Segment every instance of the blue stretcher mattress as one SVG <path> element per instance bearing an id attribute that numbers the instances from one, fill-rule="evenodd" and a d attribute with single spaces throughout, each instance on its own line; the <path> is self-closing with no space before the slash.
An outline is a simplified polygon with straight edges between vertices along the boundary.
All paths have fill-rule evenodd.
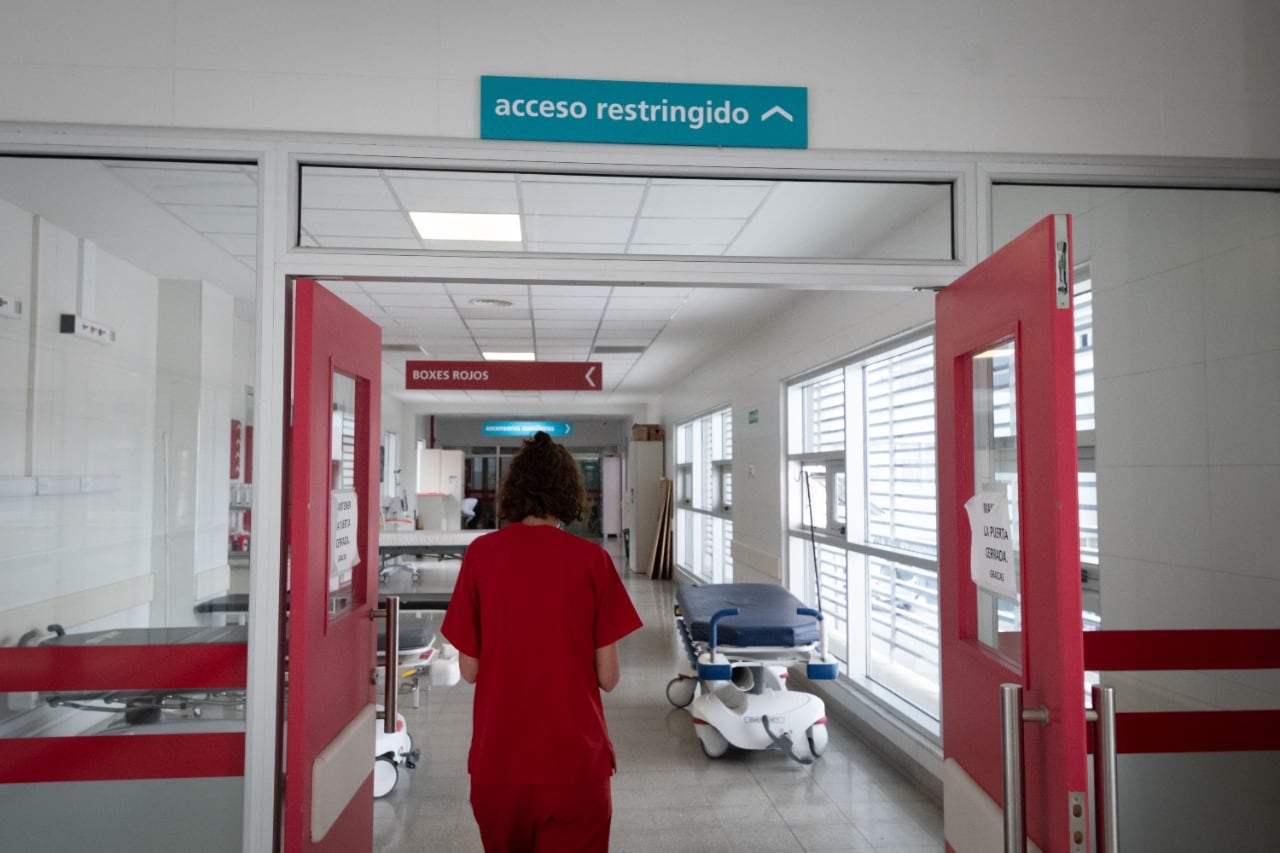
<path id="1" fill-rule="evenodd" d="M 722 609 L 737 607 L 741 615 L 722 618 L 718 623 L 717 642 L 729 646 L 796 647 L 820 641 L 819 621 L 812 616 L 798 614 L 797 609 L 806 605 L 783 587 L 771 584 L 737 583 L 679 587 L 676 592 L 676 601 L 691 638 L 696 642 L 710 642 L 710 625 L 712 617 Z"/>

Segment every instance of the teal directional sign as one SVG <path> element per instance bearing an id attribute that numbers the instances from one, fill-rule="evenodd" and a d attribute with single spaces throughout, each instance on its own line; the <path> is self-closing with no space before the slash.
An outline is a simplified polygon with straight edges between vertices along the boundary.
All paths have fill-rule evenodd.
<path id="1" fill-rule="evenodd" d="M 550 436 L 568 436 L 573 434 L 573 424 L 568 422 L 512 421 L 484 421 L 482 425 L 482 434 L 493 436 L 531 436 L 540 431 L 546 433 Z"/>
<path id="2" fill-rule="evenodd" d="M 487 139 L 737 147 L 807 148 L 807 87 L 791 87 L 585 80 L 574 79 L 485 76 L 481 77 L 481 137 Z"/>

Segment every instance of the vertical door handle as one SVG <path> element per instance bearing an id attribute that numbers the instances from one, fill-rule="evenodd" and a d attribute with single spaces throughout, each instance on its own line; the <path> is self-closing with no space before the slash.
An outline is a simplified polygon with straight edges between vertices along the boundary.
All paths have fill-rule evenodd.
<path id="1" fill-rule="evenodd" d="M 1029 711 L 1023 710 L 1022 685 L 1014 683 L 1000 684 L 1001 696 L 1001 723 L 1004 817 L 1004 853 L 1026 853 L 1026 839 L 1024 818 L 1025 792 L 1023 769 L 1023 746 L 1022 723 L 1027 722 L 1037 722 L 1046 726 L 1050 720 L 1049 710 L 1045 706 Z"/>
<path id="2" fill-rule="evenodd" d="M 1119 853 L 1117 766 L 1116 710 L 1115 688 L 1096 684 L 1091 688 L 1095 721 L 1095 746 L 1094 750 L 1095 794 L 1099 804 L 1099 824 L 1097 832 L 1101 853 Z"/>
<path id="3" fill-rule="evenodd" d="M 395 734 L 396 728 L 398 689 L 398 645 L 400 600 L 398 596 L 388 596 L 385 600 L 385 608 L 370 609 L 370 619 L 384 618 L 386 622 L 384 652 L 384 710 L 377 714 L 378 718 L 383 720 L 383 731 L 388 734 Z"/>

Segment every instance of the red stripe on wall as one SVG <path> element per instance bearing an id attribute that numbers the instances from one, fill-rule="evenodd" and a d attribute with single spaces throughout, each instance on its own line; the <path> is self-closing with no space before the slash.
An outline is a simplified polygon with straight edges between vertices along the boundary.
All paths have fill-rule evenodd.
<path id="1" fill-rule="evenodd" d="M 1180 630 L 1086 631 L 1083 635 L 1085 668 L 1091 670 L 1131 671 L 1170 670 L 1206 670 L 1280 668 L 1280 630 Z"/>
<path id="2" fill-rule="evenodd" d="M 1197 711 L 1117 713 L 1116 718 L 1117 751 L 1124 754 L 1147 753 L 1176 753 L 1280 750 L 1280 710 L 1237 710 L 1233 711 Z"/>
<path id="3" fill-rule="evenodd" d="M 14 648 L 0 648 L 0 692 L 160 689 L 167 690 L 244 688 L 247 676 L 247 645 L 239 643 L 193 644 L 85 647 L 81 646 L 63 647 L 49 646 Z"/>
<path id="4" fill-rule="evenodd" d="M 241 732 L 180 735 L 143 734 L 11 739 L 0 740 L 0 784 L 137 779 L 194 778 L 243 776 L 245 735 Z"/>

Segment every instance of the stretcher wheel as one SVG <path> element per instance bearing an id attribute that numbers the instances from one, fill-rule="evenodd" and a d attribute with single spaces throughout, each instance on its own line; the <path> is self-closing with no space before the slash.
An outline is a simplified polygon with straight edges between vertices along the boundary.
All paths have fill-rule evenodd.
<path id="1" fill-rule="evenodd" d="M 393 790 L 398 780 L 398 768 L 396 763 L 392 758 L 380 757 L 375 760 L 373 776 L 373 794 L 375 798 L 381 798 Z"/>
<path id="2" fill-rule="evenodd" d="M 687 707 L 695 696 L 697 679 L 681 676 L 677 676 L 668 683 L 666 690 L 666 695 L 670 703 L 674 706 L 680 708 Z"/>
<path id="3" fill-rule="evenodd" d="M 695 729 L 700 746 L 705 755 L 710 758 L 719 758 L 727 752 L 730 743 L 719 731 L 709 724 L 696 724 Z"/>
<path id="4" fill-rule="evenodd" d="M 815 757 L 822 755 L 826 748 L 828 743 L 828 731 L 827 726 L 823 723 L 816 723 L 807 729 L 807 736 L 811 752 Z"/>

